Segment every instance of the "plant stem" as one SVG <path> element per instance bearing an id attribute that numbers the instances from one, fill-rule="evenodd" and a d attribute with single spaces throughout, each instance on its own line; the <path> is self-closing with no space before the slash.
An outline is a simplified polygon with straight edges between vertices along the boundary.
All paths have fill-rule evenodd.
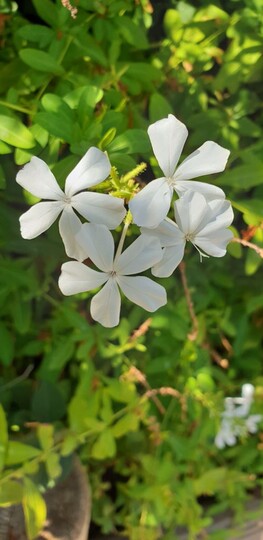
<path id="1" fill-rule="evenodd" d="M 127 221 L 124 225 L 121 236 L 116 252 L 114 260 L 114 262 L 118 259 L 121 254 L 124 242 L 127 232 L 128 228 L 130 223 L 128 222 Z"/>
<path id="2" fill-rule="evenodd" d="M 33 111 L 22 106 L 10 103 L 3 100 L 0 100 L 0 105 L 2 105 L 10 109 L 19 111 L 20 112 L 28 114 L 33 114 Z"/>
<path id="3" fill-rule="evenodd" d="M 182 262 L 179 265 L 179 269 L 181 276 L 182 283 L 185 295 L 188 308 L 191 320 L 192 320 L 193 327 L 191 332 L 188 336 L 191 341 L 193 341 L 197 338 L 198 332 L 198 321 L 195 313 L 194 306 L 189 288 L 188 287 L 187 279 L 185 271 L 185 264 L 186 263 Z"/>

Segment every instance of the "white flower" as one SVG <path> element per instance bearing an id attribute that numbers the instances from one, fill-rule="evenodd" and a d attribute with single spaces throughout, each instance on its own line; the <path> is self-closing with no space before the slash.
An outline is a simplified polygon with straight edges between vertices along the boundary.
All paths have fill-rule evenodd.
<path id="1" fill-rule="evenodd" d="M 112 235 L 105 226 L 93 224 L 83 224 L 77 236 L 77 240 L 92 261 L 102 272 L 94 270 L 79 262 L 68 262 L 62 265 L 62 271 L 59 281 L 59 286 L 63 294 L 70 295 L 91 290 L 103 285 L 102 289 L 94 296 L 91 302 L 91 317 L 106 327 L 113 327 L 119 324 L 121 299 L 119 288 L 129 300 L 151 312 L 166 304 L 167 300 L 165 288 L 146 277 L 132 275 L 144 271 L 160 260 L 162 253 L 160 243 L 155 238 L 139 237 L 121 254 L 114 257 L 114 241 Z"/>
<path id="2" fill-rule="evenodd" d="M 215 438 L 215 444 L 219 449 L 236 444 L 238 437 L 247 435 L 248 433 L 253 434 L 257 432 L 258 428 L 257 424 L 262 420 L 262 415 L 256 414 L 248 416 L 253 400 L 254 386 L 248 383 L 242 386 L 242 396 L 237 398 L 229 397 L 225 398 L 225 409 L 221 416 L 222 418 L 220 429 Z"/>
<path id="3" fill-rule="evenodd" d="M 60 188 L 54 176 L 44 161 L 36 157 L 32 157 L 31 161 L 17 174 L 16 181 L 24 188 L 35 196 L 49 201 L 36 204 L 20 217 L 21 234 L 23 238 L 28 239 L 35 238 L 50 227 L 62 212 L 59 222 L 59 231 L 65 246 L 66 253 L 70 257 L 83 260 L 82 251 L 75 241 L 76 232 L 80 229 L 81 222 L 73 209 L 89 221 L 103 224 L 113 229 L 120 224 L 125 215 L 126 211 L 124 207 L 123 200 L 104 194 L 88 192 L 77 193 L 98 184 L 108 176 L 111 166 L 108 158 L 104 152 L 92 146 L 68 176 L 65 185 L 65 194 Z"/>
<path id="4" fill-rule="evenodd" d="M 218 187 L 202 182 L 188 181 L 190 179 L 213 173 L 224 171 L 230 152 L 213 141 L 207 141 L 198 149 L 182 162 L 180 166 L 175 169 L 183 149 L 188 133 L 186 126 L 170 114 L 167 118 L 160 120 L 149 126 L 148 132 L 155 156 L 163 173 L 164 177 L 153 180 L 130 201 L 129 205 L 135 223 L 140 226 L 149 227 L 156 227 L 166 216 L 169 210 L 174 189 L 180 195 L 190 189 L 203 194 L 208 200 L 225 197 L 224 192 Z"/>
<path id="5" fill-rule="evenodd" d="M 226 446 L 233 446 L 236 444 L 237 440 L 237 435 L 234 429 L 233 428 L 233 423 L 228 419 L 223 419 L 221 425 L 220 431 L 217 434 L 215 440 L 215 444 L 217 448 L 222 449 Z"/>
<path id="6" fill-rule="evenodd" d="M 219 199 L 208 202 L 201 193 L 195 192 L 189 190 L 179 199 L 174 203 L 175 223 L 167 217 L 156 229 L 151 229 L 141 228 L 142 235 L 155 236 L 159 239 L 164 251 L 162 260 L 153 267 L 152 271 L 153 275 L 160 277 L 169 277 L 183 258 L 186 242 L 189 241 L 197 248 L 201 256 L 207 256 L 199 250 L 204 250 L 206 254 L 216 257 L 221 257 L 225 255 L 226 251 L 226 246 L 233 236 L 231 231 L 226 228 L 231 224 L 233 217 L 233 211 L 230 203 L 224 199 Z"/>

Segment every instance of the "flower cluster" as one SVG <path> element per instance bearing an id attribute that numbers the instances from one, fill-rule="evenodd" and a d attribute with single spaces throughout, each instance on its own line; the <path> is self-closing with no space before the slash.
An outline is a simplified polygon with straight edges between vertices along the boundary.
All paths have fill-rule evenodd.
<path id="1" fill-rule="evenodd" d="M 201 258 L 210 256 L 223 257 L 232 234 L 228 228 L 233 220 L 233 211 L 222 190 L 213 185 L 191 179 L 224 170 L 230 152 L 212 141 L 208 141 L 176 167 L 188 134 L 186 126 L 173 116 L 169 116 L 149 126 L 148 133 L 157 162 L 163 172 L 163 176 L 152 181 L 140 191 L 133 193 L 131 199 L 126 201 L 111 194 L 93 192 L 89 189 L 97 186 L 109 176 L 111 167 L 107 154 L 94 147 L 90 148 L 66 179 L 64 193 L 45 162 L 34 156 L 17 175 L 17 182 L 25 189 L 44 201 L 36 204 L 20 217 L 21 233 L 24 239 L 32 239 L 48 229 L 60 215 L 59 230 L 67 255 L 76 261 L 63 263 L 59 286 L 63 294 L 70 295 L 103 287 L 91 300 L 92 318 L 108 328 L 119 324 L 121 298 L 120 291 L 131 301 L 151 312 L 166 304 L 167 300 L 165 288 L 147 277 L 137 275 L 151 268 L 152 274 L 158 277 L 166 277 L 172 274 L 183 258 L 186 242 L 191 242 L 199 252 Z M 122 251 L 128 227 L 132 220 L 140 229 L 140 235 L 128 248 Z M 116 229 L 124 220 L 124 225 L 119 243 L 115 251 L 113 236 L 109 229 Z M 167 217 L 174 195 L 178 197 L 173 204 L 175 221 Z M 101 272 L 90 267 L 90 260 Z M 79 216 L 89 222 L 84 224 Z M 124 203 L 129 205 L 128 213 Z"/>
<path id="2" fill-rule="evenodd" d="M 236 444 L 238 437 L 256 433 L 258 428 L 257 425 L 262 419 L 262 415 L 257 414 L 249 415 L 250 409 L 253 402 L 254 388 L 252 384 L 247 383 L 242 386 L 241 393 L 241 397 L 236 398 L 228 397 L 225 400 L 225 409 L 222 415 L 222 419 L 220 429 L 215 438 L 215 444 L 217 448 L 222 449 L 226 446 L 232 446 Z"/>

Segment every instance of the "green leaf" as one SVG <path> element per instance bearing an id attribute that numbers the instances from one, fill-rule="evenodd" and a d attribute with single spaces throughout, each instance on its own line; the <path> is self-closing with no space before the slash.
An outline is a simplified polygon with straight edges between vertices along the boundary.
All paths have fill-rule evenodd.
<path id="1" fill-rule="evenodd" d="M 29 162 L 33 154 L 32 153 L 25 150 L 19 149 L 21 148 L 17 148 L 16 147 L 14 156 L 15 162 L 18 166 L 24 165 L 24 164 Z"/>
<path id="2" fill-rule="evenodd" d="M 5 173 L 2 166 L 0 164 L 0 190 L 3 189 L 5 189 L 6 185 L 6 178 Z"/>
<path id="3" fill-rule="evenodd" d="M 247 251 L 245 265 L 245 271 L 246 275 L 251 275 L 255 274 L 255 273 L 261 265 L 262 264 L 262 260 L 260 256 L 252 249 L 248 249 Z"/>
<path id="4" fill-rule="evenodd" d="M 13 480 L 10 480 L 3 483 L 0 489 L 0 506 L 5 507 L 12 506 L 10 505 L 18 504 L 22 502 L 23 494 L 23 487 L 20 483 Z"/>
<path id="5" fill-rule="evenodd" d="M 150 122 L 152 123 L 157 121 L 165 117 L 169 114 L 173 112 L 172 107 L 166 98 L 165 98 L 160 94 L 156 92 L 151 95 L 150 99 L 149 108 L 149 112 Z"/>
<path id="6" fill-rule="evenodd" d="M 46 459 L 45 464 L 46 470 L 49 478 L 52 479 L 56 479 L 60 477 L 62 473 L 62 468 L 60 464 L 60 457 L 57 453 L 53 452 L 49 453 Z"/>
<path id="7" fill-rule="evenodd" d="M 19 55 L 23 62 L 29 66 L 39 71 L 48 73 L 56 75 L 63 75 L 64 71 L 63 67 L 59 64 L 57 62 L 51 55 L 43 51 L 41 51 L 36 49 L 28 48 L 20 50 Z"/>
<path id="8" fill-rule="evenodd" d="M 4 410 L 1 404 L 0 405 L 0 473 L 5 463 L 5 460 L 8 442 L 8 428 Z"/>
<path id="9" fill-rule="evenodd" d="M 79 443 L 78 437 L 74 434 L 68 433 L 70 434 L 67 434 L 62 444 L 61 449 L 61 456 L 67 456 L 69 455 L 78 447 Z"/>
<path id="10" fill-rule="evenodd" d="M 193 481 L 193 485 L 194 491 L 197 496 L 204 495 L 212 495 L 220 490 L 224 489 L 227 472 L 227 468 L 222 467 L 211 469 L 207 471 L 200 477 Z"/>
<path id="11" fill-rule="evenodd" d="M 43 25 L 35 24 L 26 24 L 19 29 L 17 33 L 19 36 L 26 40 L 38 43 L 41 48 L 47 46 L 52 40 L 55 36 L 54 31 L 47 27 Z"/>
<path id="12" fill-rule="evenodd" d="M 58 420 L 63 417 L 66 411 L 65 400 L 61 393 L 55 384 L 46 381 L 42 381 L 39 385 L 33 396 L 32 403 L 32 411 L 33 419 L 40 422 L 52 422 Z"/>
<path id="13" fill-rule="evenodd" d="M 108 391 L 111 396 L 115 401 L 125 403 L 131 403 L 135 400 L 136 396 L 136 388 L 134 384 L 127 381 L 121 381 L 113 379 L 109 381 Z"/>
<path id="14" fill-rule="evenodd" d="M 16 295 L 18 296 L 14 296 L 12 304 L 10 307 L 10 310 L 13 317 L 14 326 L 18 333 L 25 334 L 29 330 L 32 320 L 32 307 L 30 301 L 23 301 L 20 296 Z"/>
<path id="15" fill-rule="evenodd" d="M 263 184 L 263 164 L 258 162 L 253 165 L 242 165 L 229 170 L 225 172 L 220 176 L 217 180 L 220 186 L 224 186 L 225 185 L 233 187 L 239 190 L 246 190 L 252 187 Z"/>
<path id="16" fill-rule="evenodd" d="M 37 430 L 37 434 L 40 444 L 41 448 L 45 451 L 51 449 L 54 443 L 54 426 L 46 424 L 43 424 L 38 426 Z"/>
<path id="17" fill-rule="evenodd" d="M 118 136 L 109 144 L 108 149 L 109 152 L 121 152 L 119 151 L 125 152 L 129 154 L 138 153 L 142 154 L 143 153 L 150 153 L 151 149 L 149 139 L 146 132 L 144 130 L 136 129 L 132 129 Z"/>
<path id="18" fill-rule="evenodd" d="M 262 201 L 261 201 L 257 199 L 252 199 L 248 200 L 241 200 L 239 201 L 235 200 L 231 200 L 233 206 L 243 213 L 248 213 L 253 215 L 253 216 L 262 220 L 263 218 L 263 208 Z"/>
<path id="19" fill-rule="evenodd" d="M 74 142 L 73 124 L 71 116 L 64 110 L 62 109 L 57 112 L 40 112 L 35 115 L 35 120 L 39 123 L 41 127 L 48 131 L 49 134 L 69 143 Z"/>
<path id="20" fill-rule="evenodd" d="M 8 145 L 2 141 L 0 141 L 0 155 L 3 155 L 12 153 L 12 148 Z"/>
<path id="21" fill-rule="evenodd" d="M 117 438 L 121 437 L 127 433 L 133 431 L 138 431 L 139 421 L 138 415 L 137 417 L 136 414 L 130 414 L 132 413 L 128 414 L 127 414 L 115 423 L 111 430 L 114 437 Z"/>
<path id="22" fill-rule="evenodd" d="M 98 437 L 96 441 L 93 445 L 91 451 L 91 457 L 96 459 L 101 460 L 105 459 L 109 457 L 113 457 L 116 453 L 116 444 L 111 429 L 105 429 Z"/>
<path id="23" fill-rule="evenodd" d="M 146 49 L 148 46 L 148 41 L 146 37 L 145 33 L 141 26 L 139 26 L 130 18 L 123 15 L 120 17 L 116 17 L 116 23 L 119 27 L 120 33 L 129 44 L 134 46 L 137 50 L 140 49 Z"/>
<path id="24" fill-rule="evenodd" d="M 5 324 L 0 322 L 0 359 L 4 365 L 10 365 L 12 362 L 14 355 L 14 340 L 12 335 L 10 331 L 6 328 Z"/>
<path id="25" fill-rule="evenodd" d="M 41 19 L 51 26 L 55 28 L 56 28 L 58 23 L 57 8 L 55 4 L 49 0 L 32 0 L 32 1 L 37 13 Z"/>
<path id="26" fill-rule="evenodd" d="M 63 338 L 57 339 L 57 342 L 50 351 L 45 354 L 41 367 L 39 371 L 39 375 L 43 378 L 55 381 L 59 375 L 68 361 L 72 358 L 75 348 L 74 343 L 72 339 L 72 335 L 68 335 Z"/>
<path id="27" fill-rule="evenodd" d="M 13 146 L 25 149 L 31 148 L 35 146 L 35 141 L 33 136 L 29 130 L 18 120 L 14 118 L 8 116 L 0 115 L 0 140 L 4 141 L 4 142 Z"/>
<path id="28" fill-rule="evenodd" d="M 18 441 L 9 441 L 7 449 L 6 465 L 10 466 L 15 465 L 19 463 L 23 463 L 25 461 L 30 460 L 40 455 L 41 451 L 37 448 L 30 445 L 25 444 Z"/>
<path id="29" fill-rule="evenodd" d="M 24 494 L 22 502 L 25 520 L 27 536 L 29 540 L 33 540 L 37 537 L 41 530 L 43 526 L 46 519 L 46 504 L 36 485 L 26 476 L 24 479 Z"/>
<path id="30" fill-rule="evenodd" d="M 66 95 L 63 99 L 68 105 L 72 109 L 76 109 L 79 107 L 81 99 L 84 99 L 87 104 L 92 110 L 98 102 L 102 99 L 103 95 L 103 90 L 98 87 L 91 85 L 79 87 Z"/>

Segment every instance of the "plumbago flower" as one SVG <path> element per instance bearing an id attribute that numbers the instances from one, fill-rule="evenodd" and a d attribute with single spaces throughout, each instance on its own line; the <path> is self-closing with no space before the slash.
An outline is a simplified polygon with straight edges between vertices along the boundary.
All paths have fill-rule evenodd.
<path id="1" fill-rule="evenodd" d="M 80 262 L 67 262 L 62 265 L 62 270 L 59 280 L 59 286 L 64 296 L 92 290 L 104 285 L 102 289 L 92 298 L 90 310 L 92 318 L 106 327 L 113 327 L 119 324 L 121 301 L 120 289 L 128 299 L 151 313 L 167 303 L 166 289 L 147 277 L 133 275 L 144 271 L 159 261 L 163 257 L 159 239 L 139 236 L 122 254 L 122 248 L 127 226 L 124 227 L 120 242 L 114 257 L 114 243 L 113 236 L 105 226 L 88 223 L 83 225 L 76 236 L 76 240 L 80 245 L 82 250 L 101 271 L 97 271 Z"/>
<path id="2" fill-rule="evenodd" d="M 180 196 L 189 189 L 202 193 L 208 201 L 225 197 L 224 193 L 220 188 L 206 183 L 189 181 L 191 179 L 205 175 L 224 171 L 230 152 L 213 141 L 207 141 L 176 168 L 179 159 L 183 149 L 188 133 L 187 127 L 170 113 L 167 118 L 160 120 L 149 126 L 148 132 L 155 156 L 164 175 L 163 177 L 153 180 L 137 194 L 133 198 L 129 203 L 129 207 L 132 213 L 134 222 L 138 225 L 151 228 L 158 226 L 168 213 L 174 190 Z"/>
<path id="3" fill-rule="evenodd" d="M 174 203 L 174 211 L 176 223 L 167 217 L 159 226 L 154 229 L 141 228 L 142 236 L 154 236 L 158 238 L 163 248 L 163 258 L 152 269 L 153 275 L 159 277 L 166 277 L 170 276 L 180 263 L 184 255 L 185 246 L 187 241 L 191 242 L 200 253 L 200 258 L 209 256 L 220 257 L 224 256 L 226 252 L 226 246 L 233 236 L 232 232 L 227 229 L 233 220 L 233 211 L 230 203 L 223 199 L 219 199 L 208 202 L 201 193 L 195 192 L 189 190 L 179 199 Z"/>
<path id="4" fill-rule="evenodd" d="M 84 189 L 93 187 L 106 179 L 109 174 L 111 167 L 109 160 L 105 153 L 95 147 L 91 147 L 68 176 L 65 183 L 65 192 L 60 188 L 54 176 L 44 161 L 35 156 L 18 172 L 16 180 L 20 185 L 35 196 L 47 200 L 36 204 L 20 217 L 21 234 L 24 239 L 31 239 L 37 237 L 51 226 L 60 214 L 59 231 L 63 241 L 67 255 L 72 258 L 83 260 L 83 256 L 80 245 L 76 243 L 75 236 L 82 224 L 74 209 L 83 217 L 92 222 L 104 224 L 111 229 L 115 229 L 122 221 L 126 213 L 122 199 L 116 198 L 106 194 L 87 192 L 83 192 Z"/>
<path id="5" fill-rule="evenodd" d="M 238 437 L 244 436 L 248 433 L 253 434 L 257 432 L 258 428 L 258 424 L 262 419 L 262 415 L 257 414 L 249 415 L 250 409 L 253 402 L 254 386 L 248 383 L 242 386 L 241 397 L 236 398 L 228 397 L 225 400 L 225 409 L 221 416 L 222 418 L 220 429 L 217 434 L 214 443 L 220 450 L 226 446 L 232 446 L 236 444 Z"/>

